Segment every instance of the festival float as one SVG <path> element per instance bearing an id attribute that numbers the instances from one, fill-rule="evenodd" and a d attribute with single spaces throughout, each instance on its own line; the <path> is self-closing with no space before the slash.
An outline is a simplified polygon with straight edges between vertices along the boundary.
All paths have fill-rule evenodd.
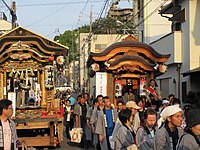
<path id="1" fill-rule="evenodd" d="M 63 115 L 59 108 L 61 104 L 59 99 L 55 100 L 54 96 L 57 79 L 62 73 L 63 67 L 68 50 L 68 47 L 47 39 L 28 30 L 22 27 L 18 27 L 0 37 L 0 88 L 0 99 L 7 98 L 12 100 L 14 110 L 13 119 L 16 123 L 17 132 L 20 140 L 25 146 L 40 146 L 45 147 L 52 146 L 56 146 L 62 141 L 63 129 Z"/>
<path id="2" fill-rule="evenodd" d="M 145 43 L 139 42 L 137 38 L 133 35 L 129 35 L 120 42 L 114 43 L 101 52 L 97 53 L 91 52 L 88 58 L 87 62 L 87 66 L 89 71 L 89 76 L 94 80 L 90 83 L 95 83 L 95 85 L 90 85 L 91 87 L 95 87 L 96 96 L 100 94 L 104 95 L 108 95 L 114 104 L 116 105 L 116 97 L 122 97 L 130 99 L 130 94 L 132 91 L 134 99 L 138 99 L 136 95 L 141 95 L 139 96 L 145 95 L 146 89 L 148 87 L 147 83 L 152 79 L 153 79 L 159 74 L 165 73 L 167 71 L 167 67 L 165 64 L 168 60 L 171 54 L 161 54 L 157 52 L 154 48 L 149 45 Z"/>

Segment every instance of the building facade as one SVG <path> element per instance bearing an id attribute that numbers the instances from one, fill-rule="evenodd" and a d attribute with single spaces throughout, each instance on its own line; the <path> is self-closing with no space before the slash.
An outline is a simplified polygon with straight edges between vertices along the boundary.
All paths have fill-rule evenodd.
<path id="1" fill-rule="evenodd" d="M 11 30 L 12 28 L 12 23 L 7 21 L 7 19 L 6 15 L 2 12 L 0 12 L 0 35 L 2 35 L 7 32 Z"/>
<path id="2" fill-rule="evenodd" d="M 161 17 L 161 16 L 159 13 L 160 7 L 164 5 L 162 4 L 169 3 L 168 1 L 158 0 L 154 1 L 144 0 L 143 0 L 138 2 L 139 7 L 138 5 L 139 11 L 138 15 L 139 21 L 138 19 L 139 28 L 138 26 L 140 41 L 141 41 L 148 44 L 154 41 L 167 34 L 171 31 L 171 25 L 166 18 Z"/>
<path id="3" fill-rule="evenodd" d="M 198 84 L 200 81 L 199 75 L 200 69 L 200 34 L 199 36 L 200 19 L 198 16 L 200 13 L 200 1 L 196 0 L 183 0 L 181 1 L 175 0 L 161 9 L 161 14 L 166 16 L 170 16 L 169 21 L 172 25 L 172 31 L 167 35 L 163 37 L 158 40 L 151 43 L 151 46 L 159 50 L 163 53 L 170 53 L 171 57 L 167 63 L 168 67 L 168 72 L 165 74 L 158 77 L 157 78 L 160 82 L 162 92 L 165 97 L 167 94 L 172 93 L 178 97 L 183 100 L 188 92 L 191 91 L 198 92 L 200 89 L 200 85 Z"/>

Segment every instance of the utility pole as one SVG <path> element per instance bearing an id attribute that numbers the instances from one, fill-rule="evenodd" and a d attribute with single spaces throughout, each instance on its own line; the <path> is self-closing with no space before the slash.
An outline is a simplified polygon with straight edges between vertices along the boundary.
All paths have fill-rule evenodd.
<path id="1" fill-rule="evenodd" d="M 92 32 L 92 7 L 91 5 L 90 18 L 90 35 Z"/>
<path id="2" fill-rule="evenodd" d="M 16 3 L 14 0 L 12 3 L 11 9 L 4 0 L 2 0 L 2 1 L 8 9 L 9 10 L 12 17 L 12 28 L 13 30 L 16 26 L 15 21 L 16 23 L 17 18 L 16 13 Z"/>
<path id="3" fill-rule="evenodd" d="M 91 5 L 90 16 L 90 30 L 88 38 L 88 50 L 87 59 L 89 57 L 91 50 L 91 44 L 92 30 L 92 7 Z M 87 90 L 90 95 L 90 80 L 89 75 L 89 71 L 87 68 Z M 87 66 L 85 63 L 85 68 Z"/>
<path id="4" fill-rule="evenodd" d="M 75 70 L 75 54 L 74 41 L 74 33 L 72 30 L 72 43 L 73 57 L 73 89 L 75 89 L 75 77 L 76 79 Z"/>
<path id="5" fill-rule="evenodd" d="M 138 0 L 133 0 L 133 17 L 134 15 L 133 20 L 133 27 L 136 27 L 132 29 L 135 31 L 135 35 L 138 39 L 139 35 L 138 26 L 139 21 L 138 14 Z"/>

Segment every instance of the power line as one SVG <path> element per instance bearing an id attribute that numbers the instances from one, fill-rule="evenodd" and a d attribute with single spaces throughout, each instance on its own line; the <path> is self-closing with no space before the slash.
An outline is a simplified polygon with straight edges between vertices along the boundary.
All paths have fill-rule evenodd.
<path id="1" fill-rule="evenodd" d="M 58 32 L 56 31 L 54 31 L 46 35 L 44 36 L 47 37 L 48 37 Z"/>
<path id="2" fill-rule="evenodd" d="M 84 7 L 83 7 L 82 12 L 83 14 L 88 4 L 89 0 L 87 0 Z"/>
<path id="3" fill-rule="evenodd" d="M 65 5 L 69 3 L 70 2 L 61 2 L 59 3 L 41 3 L 37 4 L 39 3 L 35 4 L 25 4 L 17 5 L 17 7 L 29 7 L 38 6 L 36 7 L 40 6 L 42 7 L 43 6 L 48 6 L 61 5 Z M 82 4 L 86 2 L 78 1 L 80 2 L 72 2 L 69 4 Z M 103 1 L 92 1 L 89 3 L 100 3 Z M 88 1 L 90 0 L 86 0 Z"/>
<path id="4" fill-rule="evenodd" d="M 103 13 L 105 9 L 107 4 L 108 4 L 109 0 L 105 0 L 104 4 L 97 18 L 96 23 L 97 21 L 97 27 L 98 25 L 100 20 Z M 88 37 L 85 41 L 82 46 L 82 50 L 85 46 L 87 42 L 88 43 L 90 40 L 92 36 L 92 33 L 89 33 Z M 96 30 L 95 28 L 94 30 Z"/>
<path id="5" fill-rule="evenodd" d="M 81 21 L 80 17 L 81 19 L 83 15 L 89 1 L 90 0 L 87 0 L 84 7 L 83 6 L 82 12 L 81 10 L 79 16 L 76 27 L 78 27 L 80 21 Z"/>
<path id="6" fill-rule="evenodd" d="M 166 1 L 162 2 L 155 10 L 154 8 L 154 12 L 153 10 L 148 16 L 145 17 L 147 18 L 145 18 L 137 24 L 138 25 L 133 26 L 133 30 L 134 29 L 144 22 L 145 21 L 150 17 L 157 11 L 160 9 L 158 8 L 160 8 L 166 3 L 168 2 Z"/>
<path id="7" fill-rule="evenodd" d="M 164 4 L 168 2 L 166 1 L 163 2 L 155 9 L 147 16 L 145 17 L 147 18 L 145 18 L 139 22 L 139 23 L 134 26 L 133 25 L 133 30 L 141 24 L 145 22 L 143 21 L 145 21 L 150 17 L 160 8 L 164 5 L 166 5 Z M 122 34 L 118 39 L 116 38 L 118 40 L 124 35 Z M 140 11 L 136 14 L 140 13 L 141 9 Z M 148 2 L 152 1 L 153 0 L 151 0 Z M 146 4 L 145 8 L 147 6 Z M 148 4 L 149 4 L 150 3 L 148 3 Z M 142 8 L 142 10 L 143 10 L 143 9 Z"/>
<path id="8" fill-rule="evenodd" d="M 53 12 L 46 16 L 38 20 L 27 26 L 28 27 L 33 25 L 41 21 L 42 21 L 51 16 L 58 12 L 64 8 L 68 5 L 72 3 L 74 0 L 71 0 L 71 2 L 65 3 L 67 4 Z"/>
<path id="9" fill-rule="evenodd" d="M 141 13 L 144 10 L 144 8 L 146 8 L 153 0 L 150 0 L 136 14 L 134 14 L 127 20 L 126 23 L 123 24 L 126 25 L 130 21 L 133 20 L 133 18 L 137 17 L 139 13 Z M 118 41 L 124 35 L 123 34 L 119 37 L 119 35 L 116 37 L 115 41 Z M 118 38 L 119 37 L 119 38 Z"/>

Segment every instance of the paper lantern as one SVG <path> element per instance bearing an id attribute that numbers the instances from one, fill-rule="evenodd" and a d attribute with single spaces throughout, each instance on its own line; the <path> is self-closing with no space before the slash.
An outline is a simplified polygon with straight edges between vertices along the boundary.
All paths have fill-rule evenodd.
<path id="1" fill-rule="evenodd" d="M 91 65 L 93 71 L 95 71 L 95 72 L 100 70 L 99 64 L 95 63 Z"/>
<path id="2" fill-rule="evenodd" d="M 52 54 L 49 58 L 50 61 L 53 61 L 54 60 L 54 56 Z"/>
<path id="3" fill-rule="evenodd" d="M 160 65 L 159 67 L 159 71 L 162 73 L 165 73 L 167 70 L 167 66 L 163 64 L 164 65 Z"/>
<path id="4" fill-rule="evenodd" d="M 64 57 L 63 56 L 59 56 L 59 58 L 58 56 L 56 60 L 59 65 L 63 65 L 64 63 Z"/>

